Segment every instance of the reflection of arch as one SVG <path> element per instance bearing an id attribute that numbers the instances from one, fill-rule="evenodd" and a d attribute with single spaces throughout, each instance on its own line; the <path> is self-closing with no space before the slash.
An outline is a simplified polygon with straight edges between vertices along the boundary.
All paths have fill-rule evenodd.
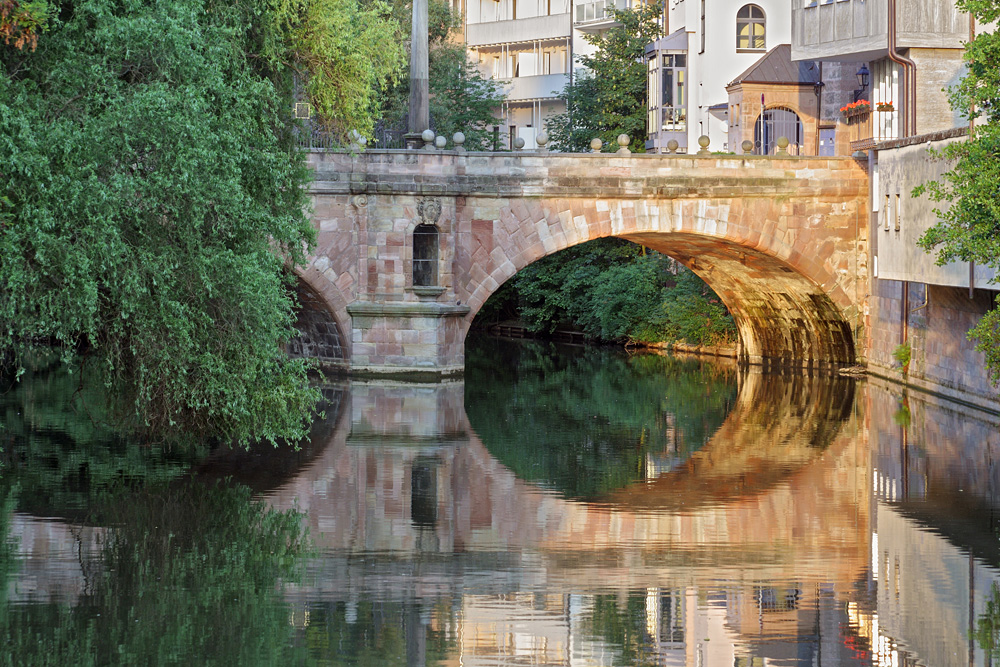
<path id="1" fill-rule="evenodd" d="M 763 9 L 757 5 L 749 4 L 744 6 L 737 12 L 737 49 L 766 50 L 766 19 Z"/>
<path id="2" fill-rule="evenodd" d="M 798 115 L 791 109 L 776 107 L 763 111 L 763 120 L 760 115 L 754 124 L 754 154 L 763 155 L 774 155 L 777 151 L 777 139 L 783 136 L 789 140 L 788 150 L 789 154 L 800 155 L 804 146 L 804 136 L 803 125 Z"/>
<path id="3" fill-rule="evenodd" d="M 296 294 L 299 306 L 295 326 L 301 334 L 290 340 L 288 346 L 289 354 L 294 357 L 315 358 L 322 362 L 339 364 L 350 358 L 349 339 L 342 333 L 346 330 L 342 323 L 346 318 L 346 304 L 336 289 L 319 273 L 319 280 L 308 281 L 309 273 L 312 269 L 298 272 L 299 276 L 296 286 Z M 341 310 L 344 319 L 338 318 L 337 310 Z M 313 286 L 318 283 L 320 290 Z"/>

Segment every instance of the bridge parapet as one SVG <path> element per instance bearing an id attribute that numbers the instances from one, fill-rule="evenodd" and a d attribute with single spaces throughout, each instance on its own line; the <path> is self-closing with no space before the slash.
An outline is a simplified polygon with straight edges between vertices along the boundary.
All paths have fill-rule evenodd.
<path id="1" fill-rule="evenodd" d="M 498 286 L 533 261 L 573 245 L 605 236 L 623 237 L 670 254 L 711 284 L 733 313 L 741 335 L 741 357 L 745 362 L 805 366 L 850 364 L 857 361 L 855 340 L 863 329 L 863 303 L 867 293 L 867 173 L 851 158 L 527 153 L 465 153 L 441 151 L 370 151 L 356 155 L 318 152 L 308 155 L 315 175 L 311 188 L 319 236 L 317 249 L 302 277 L 325 299 L 343 332 L 352 371 L 458 373 L 463 365 L 464 337 L 477 311 Z M 437 233 L 431 259 L 415 239 L 417 225 Z M 425 283 L 427 262 L 434 268 L 432 284 Z"/>

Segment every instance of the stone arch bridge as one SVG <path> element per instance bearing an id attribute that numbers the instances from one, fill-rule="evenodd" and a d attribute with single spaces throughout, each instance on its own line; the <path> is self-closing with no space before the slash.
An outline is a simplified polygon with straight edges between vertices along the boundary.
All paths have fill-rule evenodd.
<path id="1" fill-rule="evenodd" d="M 744 363 L 809 367 L 850 365 L 859 361 L 867 293 L 867 175 L 850 157 L 730 156 L 369 151 L 358 155 L 314 152 L 308 157 L 315 176 L 311 189 L 318 243 L 307 267 L 300 270 L 300 295 L 306 306 L 300 325 L 303 335 L 292 350 L 360 373 L 456 373 L 464 367 L 464 339 L 479 308 L 502 283 L 536 260 L 585 241 L 608 236 L 622 237 L 672 256 L 700 276 L 718 293 L 734 316 L 740 335 L 739 357 Z M 414 228 L 431 224 L 439 231 L 431 256 L 435 270 L 429 285 L 425 275 L 414 284 Z M 419 263 L 427 249 L 417 249 Z"/>

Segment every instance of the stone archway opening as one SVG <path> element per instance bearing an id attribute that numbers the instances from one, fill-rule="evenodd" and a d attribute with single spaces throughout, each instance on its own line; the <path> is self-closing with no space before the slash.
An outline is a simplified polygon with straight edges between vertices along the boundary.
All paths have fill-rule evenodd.
<path id="1" fill-rule="evenodd" d="M 288 341 L 288 352 L 290 356 L 316 359 L 324 366 L 346 366 L 347 358 L 345 341 L 336 320 L 321 295 L 308 285 L 303 279 L 299 278 L 296 283 L 295 292 L 299 307 L 295 326 L 300 334 Z"/>
<path id="2" fill-rule="evenodd" d="M 838 368 L 856 363 L 855 333 L 852 325 L 824 288 L 779 258 L 752 248 L 722 239 L 687 233 L 642 232 L 621 235 L 617 237 L 659 252 L 682 264 L 703 280 L 725 305 L 736 324 L 738 336 L 737 350 L 740 362 L 747 365 L 758 365 L 767 369 L 790 368 Z M 481 308 L 476 308 L 466 321 L 469 326 Z M 493 292 L 504 288 L 499 284 Z M 807 258 L 799 262 L 814 261 Z"/>

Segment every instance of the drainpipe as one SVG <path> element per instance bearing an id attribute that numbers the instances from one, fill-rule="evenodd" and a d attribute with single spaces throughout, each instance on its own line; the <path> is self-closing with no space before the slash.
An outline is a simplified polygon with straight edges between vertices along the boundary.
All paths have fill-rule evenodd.
<path id="1" fill-rule="evenodd" d="M 904 96 L 907 101 L 907 113 L 908 119 L 904 116 L 903 137 L 916 135 L 916 90 L 915 86 L 916 68 L 915 62 L 908 58 L 903 56 L 896 51 L 896 0 L 888 0 L 888 56 L 894 62 L 903 66 L 904 76 Z"/>

